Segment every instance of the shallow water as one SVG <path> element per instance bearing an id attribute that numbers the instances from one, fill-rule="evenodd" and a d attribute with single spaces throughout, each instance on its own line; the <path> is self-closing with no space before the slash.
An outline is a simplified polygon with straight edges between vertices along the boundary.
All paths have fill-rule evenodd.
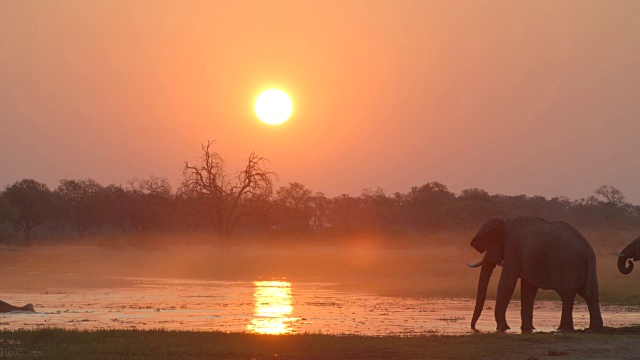
<path id="1" fill-rule="evenodd" d="M 240 331 L 277 334 L 309 333 L 387 335 L 392 334 L 409 335 L 432 334 L 471 334 L 470 321 L 474 306 L 474 299 L 388 297 L 362 293 L 331 290 L 325 283 L 291 283 L 284 281 L 233 282 L 223 281 L 199 281 L 138 278 L 129 280 L 130 286 L 115 288 L 89 289 L 62 289 L 45 293 L 3 293 L 3 300 L 19 306 L 29 302 L 34 304 L 37 314 L 16 312 L 0 315 L 0 329 L 34 328 L 52 326 L 70 329 L 151 329 Z M 534 313 L 534 324 L 538 331 L 553 331 L 560 322 L 561 303 L 554 301 L 537 301 Z M 640 306 L 602 306 L 603 318 L 606 326 L 622 326 L 640 323 Z M 478 330 L 490 332 L 496 327 L 493 318 L 493 301 L 489 300 L 477 325 Z M 577 302 L 574 311 L 574 321 L 576 329 L 588 327 L 589 317 L 586 305 Z M 517 332 L 520 325 L 519 302 L 514 300 L 509 306 L 507 318 L 513 332 Z"/>

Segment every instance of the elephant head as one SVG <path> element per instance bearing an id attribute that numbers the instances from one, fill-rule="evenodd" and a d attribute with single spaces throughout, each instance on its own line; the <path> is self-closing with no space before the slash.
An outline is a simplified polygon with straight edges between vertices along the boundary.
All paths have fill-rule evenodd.
<path id="1" fill-rule="evenodd" d="M 504 257 L 505 223 L 504 219 L 491 219 L 486 221 L 471 242 L 471 246 L 479 252 L 485 254 L 482 260 L 475 264 L 467 264 L 471 267 L 475 267 L 482 266 L 478 284 L 476 302 L 475 308 L 470 328 L 475 329 L 475 325 L 482 312 L 486 297 L 487 287 L 493 271 L 496 265 L 501 265 Z"/>
<path id="2" fill-rule="evenodd" d="M 634 261 L 640 260 L 640 237 L 638 237 L 622 250 L 622 251 L 618 256 L 618 267 L 619 271 L 623 274 L 628 274 L 632 271 L 634 266 L 633 262 Z M 631 258 L 633 258 L 632 262 Z"/>

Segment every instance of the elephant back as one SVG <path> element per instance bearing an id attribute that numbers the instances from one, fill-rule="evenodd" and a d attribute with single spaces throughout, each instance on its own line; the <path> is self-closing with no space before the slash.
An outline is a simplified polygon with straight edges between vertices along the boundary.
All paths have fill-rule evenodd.
<path id="1" fill-rule="evenodd" d="M 585 238 L 573 227 L 568 223 L 560 222 L 534 221 L 527 226 L 522 227 L 513 239 L 509 239 L 509 243 L 513 246 L 515 255 L 521 264 L 520 277 L 543 289 L 569 289 L 577 291 L 584 286 L 590 271 L 590 267 L 595 267 L 595 252 Z"/>

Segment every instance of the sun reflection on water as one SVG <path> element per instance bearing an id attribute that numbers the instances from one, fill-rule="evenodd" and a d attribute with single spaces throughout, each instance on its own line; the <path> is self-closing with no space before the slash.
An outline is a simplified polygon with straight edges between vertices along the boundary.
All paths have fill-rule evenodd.
<path id="1" fill-rule="evenodd" d="M 296 332 L 291 325 L 295 318 L 290 317 L 293 311 L 292 300 L 291 283 L 284 281 L 254 281 L 255 286 L 254 299 L 255 304 L 254 317 L 246 327 L 247 331 L 254 333 L 279 335 L 280 334 L 291 334 Z"/>

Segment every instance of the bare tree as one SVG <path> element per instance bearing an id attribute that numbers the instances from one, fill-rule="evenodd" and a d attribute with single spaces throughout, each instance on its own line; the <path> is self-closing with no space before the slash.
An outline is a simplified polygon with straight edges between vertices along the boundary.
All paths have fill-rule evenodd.
<path id="1" fill-rule="evenodd" d="M 225 245 L 238 222 L 242 218 L 252 214 L 260 201 L 271 196 L 273 189 L 271 177 L 277 175 L 267 169 L 266 164 L 268 160 L 251 152 L 244 170 L 234 174 L 229 174 L 226 169 L 224 161 L 218 153 L 212 150 L 213 141 L 208 141 L 202 144 L 202 155 L 199 163 L 193 165 L 185 160 L 183 172 L 183 179 L 178 195 L 185 197 L 191 205 L 189 211 L 193 215 L 201 218 L 221 236 Z"/>

